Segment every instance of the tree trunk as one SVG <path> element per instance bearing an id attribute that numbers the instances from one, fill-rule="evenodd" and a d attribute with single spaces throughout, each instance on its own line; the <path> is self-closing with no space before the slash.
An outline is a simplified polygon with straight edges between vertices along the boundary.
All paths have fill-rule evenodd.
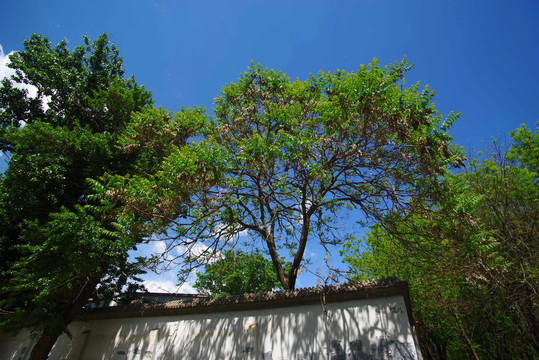
<path id="1" fill-rule="evenodd" d="M 289 275 L 288 280 L 289 290 L 294 290 L 297 278 L 300 265 L 303 258 L 308 238 L 310 225 L 310 218 L 314 211 L 315 207 L 312 205 L 310 210 L 306 212 L 305 205 L 302 206 L 304 207 L 302 215 L 303 217 L 302 230 L 299 241 L 298 247 L 295 254 L 293 262 L 289 271 Z M 304 204 L 306 201 L 304 197 Z"/>
<path id="2" fill-rule="evenodd" d="M 42 333 L 38 341 L 33 348 L 29 360 L 43 360 L 48 359 L 49 354 L 56 341 L 59 336 L 59 332 L 51 329 L 45 329 Z"/>
<path id="3" fill-rule="evenodd" d="M 273 264 L 279 279 L 279 280 L 283 286 L 283 289 L 288 290 L 289 288 L 289 284 L 285 274 L 280 260 L 278 255 L 273 236 L 269 236 L 269 233 L 266 237 L 266 242 L 269 253 Z"/>
<path id="4" fill-rule="evenodd" d="M 96 286 L 100 279 L 100 277 L 95 277 L 93 278 L 89 278 L 83 286 L 75 299 L 61 316 L 62 320 L 66 327 L 79 315 L 83 308 L 88 302 L 92 294 L 94 293 Z M 33 349 L 29 360 L 44 360 L 48 359 L 51 350 L 61 333 L 62 332 L 55 329 L 48 328 L 43 331 Z"/>

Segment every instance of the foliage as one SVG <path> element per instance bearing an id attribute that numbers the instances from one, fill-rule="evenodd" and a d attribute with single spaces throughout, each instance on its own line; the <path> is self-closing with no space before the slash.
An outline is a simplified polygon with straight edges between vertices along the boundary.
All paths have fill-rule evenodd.
<path id="1" fill-rule="evenodd" d="M 420 203 L 410 202 L 410 198 L 430 199 L 430 192 L 445 167 L 458 159 L 451 151 L 446 131 L 458 115 L 453 114 L 444 121 L 431 102 L 433 91 L 419 89 L 419 85 L 405 86 L 403 74 L 411 68 L 406 60 L 381 69 L 375 61 L 354 71 L 321 72 L 305 81 L 291 81 L 282 73 L 253 64 L 236 82 L 224 87 L 215 101 L 214 115 L 205 128 L 203 138 L 188 147 L 176 150 L 165 162 L 159 178 L 115 179 L 104 186 L 116 193 L 129 193 L 157 188 L 169 198 L 159 200 L 161 210 L 146 225 L 155 231 L 172 223 L 174 232 L 171 239 L 185 254 L 189 267 L 204 264 L 212 253 L 217 253 L 227 244 L 237 242 L 245 231 L 254 245 L 268 253 L 284 288 L 293 290 L 308 242 L 317 241 L 328 250 L 349 235 L 334 226 L 333 217 L 349 211 L 367 220 L 380 220 L 390 211 L 413 213 Z M 181 192 L 190 183 L 195 191 L 184 206 L 186 211 L 180 215 L 177 201 L 173 201 L 179 183 Z M 152 202 L 143 204 L 135 213 L 148 212 L 157 207 Z M 203 246 L 207 250 L 195 256 L 194 246 Z M 284 271 L 282 258 L 292 261 L 290 268 Z"/>
<path id="2" fill-rule="evenodd" d="M 480 160 L 472 160 L 466 170 L 457 174 L 447 174 L 444 178 L 446 185 L 439 195 L 435 213 L 405 218 L 393 217 L 394 225 L 390 235 L 382 226 L 375 226 L 366 238 L 364 252 L 358 242 L 349 242 L 345 247 L 346 261 L 359 277 L 399 276 L 409 281 L 414 309 L 422 325 L 422 350 L 432 358 L 535 358 L 539 351 L 537 338 L 539 319 L 538 305 L 539 243 L 538 204 L 539 194 L 537 166 L 538 133 L 522 127 L 511 133 L 513 141 L 508 149 L 494 140 L 491 150 Z"/>
<path id="3" fill-rule="evenodd" d="M 115 221 L 111 208 L 103 207 L 91 188 L 95 182 L 88 181 L 107 174 L 151 173 L 166 153 L 156 148 L 152 154 L 144 147 L 124 149 L 126 138 L 142 136 L 136 127 L 140 118 L 146 117 L 146 122 L 159 117 L 164 122 L 170 118 L 165 111 L 151 109 L 151 94 L 135 82 L 134 78 L 125 79 L 119 52 L 104 34 L 92 42 L 85 36 L 84 44 L 69 52 L 65 40 L 53 47 L 47 38 L 35 35 L 24 42 L 24 50 L 11 54 L 9 66 L 17 71 L 11 79 L 4 79 L 0 87 L 0 149 L 10 156 L 8 166 L 0 180 L 0 293 L 1 325 L 3 330 L 17 330 L 27 326 L 41 336 L 31 358 L 45 358 L 57 337 L 90 300 L 99 301 L 109 299 L 127 286 L 132 289 L 138 288 L 136 275 L 141 273 L 140 264 L 128 260 L 127 251 L 142 240 L 142 233 L 129 236 Z M 17 82 L 37 87 L 37 97 L 30 97 L 26 91 L 14 86 Z M 186 139 L 174 132 L 167 139 L 177 144 Z M 137 114 L 132 122 L 132 113 Z"/>
<path id="4" fill-rule="evenodd" d="M 272 263 L 261 254 L 257 252 L 249 253 L 239 250 L 231 250 L 223 252 L 222 257 L 211 263 L 205 265 L 204 272 L 197 272 L 194 287 L 202 293 L 217 296 L 237 295 L 272 291 L 273 289 L 282 288 Z"/>

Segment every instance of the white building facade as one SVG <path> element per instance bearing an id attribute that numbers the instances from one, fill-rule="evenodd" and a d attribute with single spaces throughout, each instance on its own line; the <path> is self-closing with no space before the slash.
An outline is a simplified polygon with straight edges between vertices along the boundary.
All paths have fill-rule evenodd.
<path id="1" fill-rule="evenodd" d="M 85 321 L 77 321 L 70 326 L 71 339 L 64 335 L 58 340 L 51 353 L 50 359 L 91 360 L 119 359 L 126 360 L 186 359 L 199 360 L 203 359 L 328 360 L 421 359 L 414 331 L 412 326 L 407 284 L 394 278 L 370 283 L 352 284 L 298 290 L 218 298 L 200 298 L 149 305 L 137 305 L 96 309 L 88 313 Z M 24 332 L 14 337 L 0 336 L 0 359 L 26 360 L 31 350 L 32 339 Z"/>

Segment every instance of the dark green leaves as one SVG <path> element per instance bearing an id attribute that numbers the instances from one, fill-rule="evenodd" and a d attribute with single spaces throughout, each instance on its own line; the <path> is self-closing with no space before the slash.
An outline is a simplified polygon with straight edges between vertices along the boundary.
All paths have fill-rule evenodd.
<path id="1" fill-rule="evenodd" d="M 89 128 L 95 132 L 112 132 L 119 131 L 129 119 L 131 111 L 136 111 L 150 102 L 150 93 L 137 85 L 133 79 L 123 80 L 122 61 L 114 44 L 110 44 L 105 34 L 87 46 L 78 46 L 71 53 L 64 41 L 53 47 L 47 38 L 34 34 L 30 39 L 25 41 L 25 50 L 11 54 L 9 66 L 17 71 L 16 76 L 10 80 L 5 79 L 0 91 L 0 105 L 4 110 L 1 116 L 2 126 L 18 126 L 19 120 L 28 123 L 38 120 L 57 126 L 66 126 L 70 128 L 76 124 Z M 30 98 L 20 90 L 11 86 L 10 81 L 31 85 L 37 88 L 37 98 Z"/>
<path id="2" fill-rule="evenodd" d="M 25 49 L 10 56 L 10 67 L 16 70 L 16 76 L 3 81 L 0 87 L 0 149 L 9 151 L 10 161 L 0 181 L 0 214 L 2 221 L 0 236 L 0 308 L 8 314 L 1 319 L 2 327 L 16 330 L 25 327 L 59 333 L 66 330 L 68 325 L 90 300 L 105 299 L 120 291 L 141 272 L 139 263 L 128 261 L 128 251 L 141 237 L 127 237 L 115 221 L 113 208 L 103 206 L 88 184 L 106 174 L 121 175 L 138 172 L 145 162 L 141 152 L 129 152 L 124 149 L 125 130 L 130 127 L 133 113 L 141 111 L 151 104 L 150 93 L 136 83 L 133 78 L 125 79 L 118 51 L 104 34 L 92 43 L 85 37 L 85 44 L 70 51 L 64 41 L 53 47 L 47 39 L 39 35 L 34 35 L 23 44 Z M 15 87 L 15 82 L 37 87 L 37 96 L 33 98 Z"/>

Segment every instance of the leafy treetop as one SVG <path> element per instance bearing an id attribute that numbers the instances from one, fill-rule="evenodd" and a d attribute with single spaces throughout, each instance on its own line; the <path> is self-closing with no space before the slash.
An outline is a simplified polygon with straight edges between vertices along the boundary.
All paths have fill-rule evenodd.
<path id="1" fill-rule="evenodd" d="M 32 353 L 32 359 L 45 358 L 58 336 L 90 300 L 110 299 L 127 285 L 136 289 L 136 275 L 140 273 L 140 263 L 129 261 L 128 250 L 143 239 L 139 235 L 127 237 L 120 231 L 112 216 L 103 209 L 93 193 L 88 181 L 107 174 L 151 173 L 165 154 L 156 150 L 151 161 L 143 148 L 124 149 L 125 138 L 137 136 L 132 120 L 132 113 L 172 120 L 164 111 L 151 108 L 151 94 L 131 78 L 126 79 L 118 51 L 105 34 L 94 41 L 84 38 L 84 44 L 70 51 L 64 41 L 53 47 L 46 37 L 34 35 L 24 42 L 24 50 L 11 54 L 9 66 L 17 72 L 12 78 L 3 79 L 0 88 L 0 149 L 10 156 L 8 165 L 0 180 L 0 306 L 3 315 L 0 321 L 3 330 L 16 330 L 26 327 L 41 335 Z M 37 95 L 32 97 L 15 83 L 27 84 L 37 87 Z M 186 139 L 179 135 L 176 144 Z"/>
<path id="2" fill-rule="evenodd" d="M 448 128 L 457 117 L 454 113 L 446 119 L 434 109 L 432 99 L 434 92 L 420 89 L 418 84 L 405 88 L 404 75 L 411 67 L 405 60 L 383 68 L 375 61 L 367 66 L 362 66 L 356 71 L 321 72 L 305 81 L 291 81 L 284 74 L 253 64 L 237 81 L 226 86 L 215 100 L 214 114 L 204 128 L 204 138 L 174 152 L 166 161 L 158 179 L 113 179 L 107 184 L 115 194 L 131 194 L 142 191 L 168 193 L 169 206 L 161 196 L 160 209 L 146 225 L 155 229 L 173 227 L 172 241 L 185 252 L 184 260 L 191 266 L 203 264 L 211 252 L 218 253 L 228 243 L 238 241 L 240 234 L 247 233 L 253 244 L 268 253 L 284 288 L 293 290 L 308 242 L 317 241 L 327 249 L 350 236 L 334 226 L 333 217 L 350 210 L 358 221 L 381 220 L 390 212 L 412 213 L 425 203 L 416 199 L 432 200 L 437 180 L 447 166 L 460 160 L 451 148 Z M 186 188 L 191 189 L 189 199 L 179 207 L 173 196 Z M 198 257 L 194 255 L 192 249 L 198 243 L 209 249 Z M 156 207 L 154 202 L 142 204 L 139 210 L 148 213 Z M 290 258 L 291 266 L 286 271 L 283 267 L 282 258 Z"/>

